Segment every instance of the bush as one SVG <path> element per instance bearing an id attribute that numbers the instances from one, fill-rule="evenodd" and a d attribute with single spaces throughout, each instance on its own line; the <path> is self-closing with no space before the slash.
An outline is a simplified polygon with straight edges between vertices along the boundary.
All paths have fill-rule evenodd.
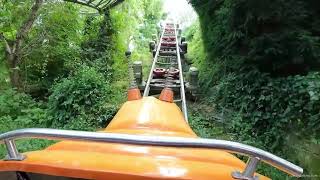
<path id="1" fill-rule="evenodd" d="M 72 76 L 69 77 L 54 85 L 52 89 L 52 93 L 49 98 L 48 106 L 51 114 L 53 118 L 52 122 L 54 127 L 58 127 L 70 129 L 92 130 L 96 129 L 103 120 L 98 120 L 106 116 L 106 112 L 113 113 L 113 111 L 110 112 L 110 105 L 109 108 L 106 104 L 111 97 L 109 96 L 111 92 L 109 82 L 105 80 L 102 74 L 97 72 L 94 68 L 88 67 L 83 67 L 77 72 Z"/>
<path id="2" fill-rule="evenodd" d="M 7 89 L 0 92 L 0 134 L 13 130 L 25 128 L 32 128 L 39 127 L 37 128 L 47 127 L 49 118 L 46 108 L 42 103 L 36 102 L 29 96 L 23 93 L 19 93 L 11 89 Z M 18 141 L 18 149 L 23 151 L 40 149 L 50 144 L 50 141 L 37 140 L 33 140 L 29 141 L 27 140 Z M 6 153 L 4 146 L 0 146 L 0 158 L 3 158 Z"/>
<path id="3" fill-rule="evenodd" d="M 263 142 L 264 146 L 278 153 L 288 140 L 288 138 L 293 136 L 306 137 L 315 137 L 320 129 L 320 113 L 318 110 L 320 107 L 320 82 L 320 73 L 311 73 L 306 76 L 295 75 L 284 78 L 272 78 L 266 74 L 260 73 L 257 71 L 251 71 L 250 73 L 246 73 L 235 75 L 231 75 L 222 80 L 219 84 L 213 87 L 212 92 L 214 101 L 218 104 L 221 110 L 225 109 L 231 109 L 236 112 L 237 118 L 232 119 L 230 126 L 233 132 L 238 132 L 239 138 L 243 141 L 246 139 L 256 138 Z"/>
<path id="4" fill-rule="evenodd" d="M 7 131 L 16 129 L 20 128 L 35 127 L 41 127 L 45 126 L 48 120 L 48 115 L 45 107 L 42 103 L 36 102 L 29 96 L 23 93 L 19 93 L 12 89 L 9 89 L 1 91 L 0 98 L 0 133 Z"/>
<path id="5" fill-rule="evenodd" d="M 224 78 L 216 85 L 211 90 L 211 101 L 217 105 L 217 112 L 224 115 L 223 119 L 225 120 L 227 127 L 225 131 L 233 133 L 235 140 L 261 148 L 272 152 L 278 155 L 296 162 L 300 165 L 305 167 L 308 173 L 315 172 L 319 172 L 314 159 L 320 159 L 320 156 L 308 147 L 319 148 L 320 131 L 320 80 L 320 73 L 310 73 L 306 76 L 299 75 L 279 78 L 273 78 L 269 75 L 255 71 L 245 73 L 239 74 L 230 74 Z M 300 157 L 304 154 L 312 160 L 308 161 Z M 274 175 L 274 171 L 267 171 L 268 175 Z"/>

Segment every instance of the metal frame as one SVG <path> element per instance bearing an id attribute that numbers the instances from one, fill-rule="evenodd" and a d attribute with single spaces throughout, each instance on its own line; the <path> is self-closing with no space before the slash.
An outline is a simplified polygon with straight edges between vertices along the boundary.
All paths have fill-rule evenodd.
<path id="1" fill-rule="evenodd" d="M 82 131 L 60 130 L 51 129 L 31 128 L 33 129 L 24 129 L 8 132 L 0 135 L 0 143 L 5 143 L 8 155 L 6 160 L 13 161 L 22 160 L 27 157 L 19 153 L 15 145 L 15 140 L 25 138 L 34 138 L 58 140 L 66 140 L 107 143 L 118 143 L 138 145 L 144 145 L 168 147 L 187 148 L 193 148 L 216 149 L 238 154 L 249 156 L 250 158 L 246 168 L 243 172 L 232 172 L 232 177 L 240 179 L 254 179 L 253 175 L 256 170 L 259 161 L 262 161 L 293 176 L 300 177 L 303 172 L 302 168 L 270 153 L 254 147 L 235 142 L 229 141 L 210 139 L 192 138 L 172 137 L 150 136 L 108 133 L 88 132 Z"/>
<path id="2" fill-rule="evenodd" d="M 112 8 L 116 6 L 125 0 L 65 0 L 63 1 L 70 2 L 82 5 L 87 6 L 94 9 L 98 10 L 100 12 L 105 10 L 109 8 Z"/>

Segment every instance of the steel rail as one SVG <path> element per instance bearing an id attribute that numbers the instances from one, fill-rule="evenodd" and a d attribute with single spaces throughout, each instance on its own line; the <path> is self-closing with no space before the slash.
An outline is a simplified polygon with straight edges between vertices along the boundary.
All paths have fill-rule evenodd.
<path id="1" fill-rule="evenodd" d="M 176 41 L 176 45 L 177 59 L 178 65 L 180 72 L 179 71 L 180 87 L 180 94 L 182 102 L 182 111 L 186 122 L 189 123 L 188 118 L 186 102 L 185 91 L 184 82 L 183 73 L 182 64 L 181 66 L 180 50 L 178 38 L 177 29 L 176 24 L 174 24 L 175 33 Z"/>
<path id="2" fill-rule="evenodd" d="M 254 147 L 236 142 L 221 140 L 209 139 L 193 138 L 171 137 L 132 135 L 125 134 L 90 132 L 81 131 L 63 130 L 48 129 L 34 128 L 29 129 L 24 129 L 8 132 L 0 135 L 0 143 L 5 143 L 6 145 L 9 157 L 8 160 L 17 160 L 21 156 L 15 146 L 15 140 L 19 139 L 28 138 L 48 139 L 57 140 L 66 140 L 108 143 L 116 143 L 138 145 L 145 145 L 166 147 L 187 148 L 194 148 L 215 149 L 248 156 L 252 158 L 256 158 L 293 176 L 300 177 L 303 172 L 302 168 L 293 164 L 292 163 L 270 153 Z"/>
<path id="3" fill-rule="evenodd" d="M 154 70 L 156 66 L 156 62 L 157 62 L 160 51 L 161 45 L 161 41 L 164 35 L 165 29 L 165 27 L 163 27 L 163 30 L 161 36 L 159 40 L 157 49 L 155 56 L 153 60 L 153 63 L 148 77 L 144 92 L 143 96 L 145 97 L 149 96 L 150 86 L 151 80 L 153 77 L 153 70 Z"/>

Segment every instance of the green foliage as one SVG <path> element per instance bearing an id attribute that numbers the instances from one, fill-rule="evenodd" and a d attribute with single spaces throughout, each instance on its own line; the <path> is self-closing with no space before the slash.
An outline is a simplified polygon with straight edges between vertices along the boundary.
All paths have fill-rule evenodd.
<path id="1" fill-rule="evenodd" d="M 103 17 L 97 16 L 89 16 L 86 18 L 84 30 L 84 38 L 86 39 L 82 44 L 82 58 L 85 63 L 90 66 L 95 67 L 99 72 L 103 73 L 106 78 L 111 78 L 112 72 L 112 67 L 113 62 L 112 57 L 112 48 L 114 44 L 114 39 L 113 41 L 112 35 L 114 34 L 114 30 L 112 25 L 112 21 L 110 17 L 110 12 L 105 12 Z"/>
<path id="2" fill-rule="evenodd" d="M 144 12 L 139 10 L 142 5 L 142 1 L 136 0 L 129 0 L 117 7 L 111 11 L 111 17 L 113 21 L 113 27 L 117 30 L 113 36 L 115 42 L 114 47 L 115 51 L 112 52 L 112 57 L 115 63 L 114 63 L 112 68 L 116 70 L 114 77 L 115 79 L 120 80 L 116 85 L 123 86 L 118 84 L 118 83 L 123 84 L 128 84 L 127 79 L 128 81 L 128 62 L 127 62 L 124 54 L 129 48 L 130 43 L 136 44 L 134 36 L 139 33 L 137 28 L 142 21 L 142 17 L 139 14 Z M 138 52 L 134 49 L 133 49 L 133 55 Z M 127 87 L 125 85 L 122 89 Z"/>
<path id="3" fill-rule="evenodd" d="M 16 36 L 15 35 L 17 30 L 28 15 L 29 11 L 30 8 L 33 2 L 32 0 L 18 1 L 20 0 L 13 0 L 7 1 L 9 0 L 5 0 L 0 2 L 0 32 L 3 32 L 6 38 L 10 40 L 15 40 Z"/>
<path id="4" fill-rule="evenodd" d="M 140 60 L 147 66 L 143 66 L 147 68 L 151 61 L 152 57 L 148 49 L 148 44 L 152 37 L 152 34 L 157 34 L 157 25 L 162 15 L 162 2 L 159 0 L 129 0 L 119 6 L 112 11 L 112 16 L 114 28 L 117 29 L 115 40 L 117 42 L 114 48 L 118 51 L 114 53 L 113 57 L 115 61 L 114 69 L 118 70 L 115 77 L 117 79 L 124 79 L 123 75 L 127 76 L 127 73 L 122 70 L 127 71 L 127 62 L 124 62 L 124 52 L 129 49 L 129 44 L 131 43 L 133 47 L 132 49 L 132 61 Z"/>
<path id="5" fill-rule="evenodd" d="M 237 137 L 239 133 L 235 133 L 230 130 L 230 124 L 227 120 L 232 119 L 232 111 L 226 111 L 228 110 L 221 111 L 217 106 L 212 106 L 212 102 L 203 100 L 200 102 L 195 102 L 191 103 L 191 102 L 188 103 L 189 115 L 189 124 L 197 135 L 204 138 L 210 138 L 226 140 L 231 141 L 242 141 Z M 274 179 L 282 179 L 289 178 L 285 174 L 276 170 L 272 167 L 268 165 L 261 163 L 258 168 L 258 172 L 265 175 L 265 174 Z M 246 162 L 247 158 L 241 156 L 237 156 Z M 257 146 L 254 142 L 243 141 L 250 144 Z"/>
<path id="6" fill-rule="evenodd" d="M 234 140 L 255 146 L 272 152 L 278 155 L 297 163 L 305 168 L 306 173 L 319 173 L 317 162 L 320 158 L 319 154 L 315 153 L 319 147 L 319 142 L 315 143 L 319 138 L 320 121 L 319 114 L 320 103 L 319 99 L 320 77 L 319 73 L 310 73 L 304 77 L 300 75 L 285 77 L 273 78 L 266 74 L 256 71 L 252 71 L 239 74 L 230 74 L 224 78 L 216 85 L 209 90 L 211 104 L 216 104 L 217 113 L 224 114 L 223 118 L 226 123 L 224 132 L 233 134 Z M 267 175 L 276 179 L 283 179 L 283 175 L 276 173 L 270 168 L 265 167 L 261 170 Z"/>
<path id="7" fill-rule="evenodd" d="M 133 60 L 139 60 L 143 57 L 149 60 L 148 52 L 144 49 L 151 35 L 155 30 L 156 24 L 161 15 L 160 6 L 161 0 L 127 0 L 120 5 L 102 15 L 85 15 L 79 12 L 84 9 L 76 5 L 59 1 L 45 1 L 40 10 L 36 20 L 22 45 L 23 47 L 21 52 L 22 62 L 18 67 L 24 83 L 23 91 L 33 96 L 7 89 L 7 71 L 4 61 L 5 56 L 3 43 L 0 44 L 0 133 L 16 129 L 34 127 L 58 128 L 94 131 L 98 128 L 106 126 L 118 110 L 118 106 L 126 99 L 125 93 L 128 85 L 127 70 L 127 63 L 123 53 L 128 49 L 129 40 L 133 39 L 136 48 L 133 54 Z M 27 16 L 34 1 L 29 0 L 23 1 L 11 0 L 0 1 L 0 30 L 9 41 L 15 40 L 17 31 Z M 53 143 L 52 141 L 32 140 L 18 140 L 18 147 L 22 152 L 27 151 L 41 149 Z M 0 146 L 0 159 L 5 155 L 4 147 Z M 40 99 L 45 102 L 35 102 Z"/>
<path id="8" fill-rule="evenodd" d="M 140 40 L 138 46 L 142 46 L 142 48 L 147 49 L 148 49 L 148 44 L 151 39 L 152 35 L 153 34 L 157 34 L 159 29 L 158 25 L 162 17 L 163 12 L 162 11 L 161 7 L 163 6 L 163 2 L 160 0 L 143 0 L 142 3 L 142 8 L 144 13 L 143 18 L 143 22 L 140 24 L 139 31 L 140 32 L 139 37 Z"/>
<path id="9" fill-rule="evenodd" d="M 319 1 L 312 0 L 308 1 L 299 0 L 295 1 L 239 0 L 241 1 L 227 0 L 216 1 L 206 0 L 192 0 L 191 3 L 199 14 L 201 30 L 191 29 L 187 37 L 191 40 L 190 52 L 196 53 L 198 56 L 188 55 L 200 69 L 200 79 L 201 85 L 209 97 L 206 101 L 215 105 L 215 113 L 222 114 L 225 124 L 224 132 L 233 134 L 235 140 L 259 147 L 277 154 L 306 167 L 307 173 L 316 172 L 319 167 L 312 161 L 306 161 L 303 157 L 310 159 L 319 159 L 319 155 L 311 152 L 307 153 L 303 150 L 312 147 L 318 147 L 320 137 L 319 130 L 319 82 L 320 78 L 319 73 L 320 37 L 319 28 Z M 285 179 L 282 175 L 269 168 L 264 168 L 263 172 L 275 179 Z M 201 42 L 202 35 L 203 45 Z"/>
<path id="10" fill-rule="evenodd" d="M 319 2 L 314 0 L 308 1 L 288 1 L 276 0 L 272 2 L 265 0 L 244 0 L 240 1 L 226 0 L 220 1 L 191 1 L 195 8 L 199 14 L 201 23 L 206 50 L 209 54 L 210 60 L 220 64 L 228 71 L 234 71 L 239 69 L 239 67 L 245 67 L 255 66 L 261 71 L 270 73 L 275 76 L 282 76 L 300 74 L 305 74 L 311 69 L 319 69 L 319 63 L 318 61 L 320 53 L 319 38 L 319 14 Z"/>
<path id="11" fill-rule="evenodd" d="M 284 78 L 270 78 L 270 76 L 254 71 L 236 75 L 230 75 L 217 85 L 211 89 L 212 96 L 215 102 L 220 106 L 221 110 L 228 109 L 232 109 L 240 116 L 230 120 L 230 127 L 233 132 L 240 132 L 238 137 L 242 141 L 253 138 L 260 139 L 269 150 L 280 153 L 287 142 L 292 136 L 305 137 L 303 138 L 316 136 L 320 129 L 320 123 L 319 119 L 320 114 L 318 110 L 320 107 L 319 91 L 320 85 L 319 81 L 320 77 L 319 73 L 311 73 L 306 76 L 295 75 Z"/>
<path id="12" fill-rule="evenodd" d="M 46 108 L 42 103 L 36 102 L 29 96 L 23 93 L 19 93 L 11 89 L 8 89 L 0 91 L 0 134 L 9 131 L 17 129 L 25 128 L 46 127 L 48 124 L 49 117 Z M 23 141 L 19 141 L 18 148 L 23 151 L 29 150 L 33 150 L 42 148 L 50 143 L 50 141 L 36 140 L 29 141 L 25 140 Z M 6 153 L 4 148 L 1 144 L 0 149 L 0 158 L 3 158 Z M 32 146 L 32 148 L 29 147 Z"/>
<path id="13" fill-rule="evenodd" d="M 41 7 L 37 17 L 29 33 L 24 37 L 25 39 L 21 45 L 21 49 L 19 49 L 19 56 L 21 60 L 18 65 L 19 73 L 22 78 L 23 84 L 23 90 L 36 96 L 44 96 L 56 78 L 60 78 L 66 76 L 70 69 L 67 65 L 79 58 L 80 49 L 79 45 L 81 41 L 81 21 L 84 19 L 79 14 L 79 7 L 72 4 L 55 1 L 46 1 Z M 34 2 L 29 0 L 23 1 L 6 1 L 0 1 L 0 33 L 3 33 L 10 46 L 16 38 L 17 33 L 30 14 L 30 10 Z M 4 48 L 2 40 L 1 41 L 0 59 L 5 59 L 4 54 Z"/>
<path id="14" fill-rule="evenodd" d="M 54 85 L 52 89 L 52 93 L 49 98 L 48 107 L 53 118 L 53 127 L 60 127 L 70 129 L 94 130 L 100 125 L 98 120 L 104 117 L 102 116 L 109 116 L 106 111 L 110 114 L 114 114 L 113 107 L 110 113 L 110 109 L 105 105 L 111 97 L 107 95 L 111 94 L 109 82 L 105 80 L 102 74 L 98 73 L 94 68 L 90 67 L 83 67 L 78 71 L 74 75 L 64 79 L 60 82 Z"/>
<path id="15" fill-rule="evenodd" d="M 22 93 L 18 93 L 12 89 L 2 90 L 0 96 L 0 122 L 8 122 L 6 123 L 0 123 L 0 133 L 3 133 L 4 131 L 13 130 L 13 127 L 26 127 L 39 126 L 44 125 L 47 119 L 47 112 L 44 105 L 41 103 L 35 102 L 31 97 L 27 95 Z"/>
<path id="16" fill-rule="evenodd" d="M 212 138 L 229 140 L 233 140 L 233 137 L 225 132 L 225 123 L 223 122 L 222 115 L 218 113 L 218 112 L 211 104 L 204 102 L 205 103 L 193 102 L 194 103 L 189 102 L 188 104 L 189 112 L 188 111 L 189 119 L 189 124 L 197 135 L 204 138 Z"/>
<path id="17" fill-rule="evenodd" d="M 77 62 L 80 57 L 80 45 L 81 35 L 78 29 L 82 29 L 81 22 L 82 18 L 78 14 L 80 9 L 71 4 L 60 2 L 50 2 L 45 4 L 41 10 L 40 15 L 41 22 L 35 24 L 33 29 L 25 43 L 25 47 L 23 52 L 24 56 L 24 60 L 20 67 L 22 71 L 22 74 L 25 80 L 26 88 L 29 92 L 40 94 L 42 90 L 47 91 L 53 83 L 55 79 L 67 76 L 69 71 L 73 70 L 71 65 L 75 62 Z"/>
<path id="18" fill-rule="evenodd" d="M 207 53 L 204 48 L 204 43 L 202 38 L 202 34 L 200 30 L 200 23 L 197 19 L 186 31 L 183 32 L 188 42 L 188 47 L 189 51 L 187 55 L 187 59 L 192 61 L 192 63 L 196 66 L 200 66 L 207 61 Z M 201 73 L 200 76 L 202 75 Z"/>

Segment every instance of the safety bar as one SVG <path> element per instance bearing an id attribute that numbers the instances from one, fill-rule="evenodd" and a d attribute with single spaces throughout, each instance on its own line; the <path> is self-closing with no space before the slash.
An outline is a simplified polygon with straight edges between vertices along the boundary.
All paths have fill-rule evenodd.
<path id="1" fill-rule="evenodd" d="M 154 136 L 134 135 L 110 133 L 63 130 L 36 128 L 32 128 L 28 129 L 24 129 L 8 132 L 0 135 L 0 144 L 5 143 L 8 154 L 6 160 L 11 161 L 23 160 L 26 157 L 18 152 L 15 143 L 15 139 L 30 138 L 58 140 L 64 140 L 85 141 L 107 143 L 118 143 L 138 145 L 163 146 L 166 147 L 189 148 L 197 148 L 216 149 L 238 154 L 245 155 L 250 157 L 244 172 L 233 172 L 232 176 L 237 179 L 256 179 L 254 173 L 260 160 L 285 172 L 293 176 L 300 177 L 303 172 L 302 168 L 270 153 L 254 147 L 236 142 L 221 140 L 211 139 L 193 138 L 171 137 Z"/>

